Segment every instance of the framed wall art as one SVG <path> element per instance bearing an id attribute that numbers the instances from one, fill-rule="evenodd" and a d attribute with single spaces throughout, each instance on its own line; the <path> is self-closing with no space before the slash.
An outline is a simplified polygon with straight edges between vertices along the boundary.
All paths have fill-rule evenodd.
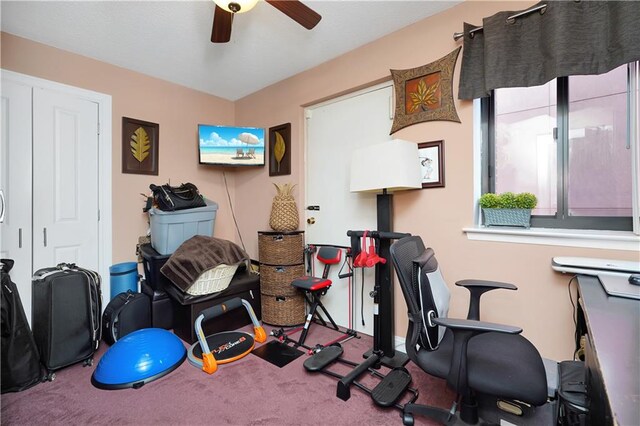
<path id="1" fill-rule="evenodd" d="M 408 126 L 422 122 L 439 120 L 446 121 L 460 122 L 455 106 L 453 96 L 453 75 L 456 62 L 461 46 L 439 60 L 426 65 L 415 68 L 403 70 L 391 70 L 394 83 L 395 95 L 395 109 L 394 118 L 390 134 Z"/>
<path id="2" fill-rule="evenodd" d="M 281 125 L 269 128 L 269 176 L 291 175 L 291 123 L 287 123 Z"/>
<path id="3" fill-rule="evenodd" d="M 422 178 L 422 188 L 444 187 L 445 185 L 444 140 L 437 141 L 418 143 L 419 160 L 421 168 Z"/>
<path id="4" fill-rule="evenodd" d="M 122 173 L 158 175 L 159 128 L 159 124 L 148 122 L 127 117 L 123 117 L 122 122 L 122 132 L 123 136 L 122 145 Z"/>

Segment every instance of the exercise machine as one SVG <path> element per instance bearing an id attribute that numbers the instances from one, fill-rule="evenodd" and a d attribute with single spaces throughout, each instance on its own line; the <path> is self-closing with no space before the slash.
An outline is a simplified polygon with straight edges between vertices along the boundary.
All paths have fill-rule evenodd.
<path id="1" fill-rule="evenodd" d="M 348 377 L 329 370 L 329 366 L 339 363 L 357 369 L 359 364 L 342 358 L 343 350 L 339 343 L 324 348 L 306 360 L 303 365 L 306 370 L 312 373 L 319 372 L 339 380 L 337 395 L 340 399 L 348 400 L 350 396 L 350 386 L 353 385 L 370 395 L 375 403 L 382 407 L 394 407 L 403 411 L 406 404 L 414 403 L 419 395 L 418 390 L 409 386 L 411 382 L 411 377 L 408 371 L 403 367 L 395 368 L 385 375 L 381 373 L 372 367 L 368 367 L 361 372 L 367 371 L 371 375 L 381 380 L 374 388 L 370 388 L 361 383 L 354 378 L 349 378 L 349 387 L 340 384 Z M 404 405 L 398 402 L 407 391 L 412 395 Z"/>
<path id="2" fill-rule="evenodd" d="M 297 347 L 302 347 L 308 350 L 309 355 L 325 347 L 335 343 L 343 343 L 353 338 L 359 338 L 355 330 L 349 329 L 342 331 L 321 301 L 321 297 L 325 295 L 333 283 L 328 277 L 331 267 L 338 264 L 342 261 L 342 253 L 344 249 L 347 253 L 343 265 L 348 263 L 350 248 L 332 245 L 310 245 L 304 250 L 307 257 L 307 275 L 294 279 L 291 285 L 302 292 L 309 307 L 304 326 L 287 329 L 281 328 L 276 330 L 272 330 L 271 335 L 277 338 L 284 343 L 290 343 Z M 311 347 L 305 344 L 309 329 L 313 321 L 336 331 L 341 332 L 341 336 L 329 342 Z M 323 265 L 323 271 L 320 277 L 314 276 L 312 269 L 314 252 L 319 262 Z M 344 274 L 338 273 L 340 279 L 352 276 L 350 271 Z M 296 340 L 291 337 L 294 333 L 301 332 L 300 337 Z"/>
<path id="3" fill-rule="evenodd" d="M 217 365 L 233 362 L 249 354 L 255 345 L 255 341 L 262 343 L 266 341 L 266 333 L 256 316 L 249 302 L 240 298 L 235 298 L 203 310 L 197 317 L 194 325 L 198 341 L 192 345 L 188 351 L 189 363 L 211 375 L 217 370 Z M 254 336 L 247 332 L 233 331 L 222 332 L 205 337 L 202 327 L 202 323 L 216 318 L 232 310 L 243 306 L 246 308 L 254 327 Z"/>
<path id="4" fill-rule="evenodd" d="M 376 404 L 385 407 L 393 406 L 403 410 L 403 406 L 397 402 L 406 391 L 414 394 L 409 403 L 413 403 L 417 398 L 417 390 L 410 388 L 411 376 L 403 366 L 409 361 L 406 354 L 395 351 L 393 344 L 393 292 L 391 278 L 392 269 L 389 249 L 391 240 L 399 239 L 411 235 L 404 233 L 369 231 L 350 231 L 346 233 L 351 239 L 351 253 L 359 261 L 355 265 L 375 267 L 375 280 L 374 289 L 370 294 L 374 300 L 374 317 L 373 348 L 362 356 L 366 359 L 361 364 L 342 359 L 342 348 L 335 345 L 324 348 L 305 361 L 304 366 L 309 372 L 320 372 L 338 379 L 336 396 L 344 401 L 351 397 L 351 386 L 354 385 L 370 394 Z M 366 371 L 382 379 L 374 389 L 367 388 L 356 380 Z M 337 362 L 354 367 L 347 375 L 340 375 L 328 370 L 328 367 Z M 368 252 L 363 255 L 365 245 L 360 243 L 360 239 L 368 237 L 373 240 Z M 378 371 L 382 365 L 392 369 L 385 375 Z M 373 262 L 366 263 L 369 256 L 373 258 Z M 377 250 L 371 250 L 372 244 Z"/>

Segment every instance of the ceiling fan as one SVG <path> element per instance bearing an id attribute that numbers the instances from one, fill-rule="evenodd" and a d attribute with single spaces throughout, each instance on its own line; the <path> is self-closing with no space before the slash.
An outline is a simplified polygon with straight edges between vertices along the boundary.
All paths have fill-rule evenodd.
<path id="1" fill-rule="evenodd" d="M 241 13 L 246 12 L 254 7 L 258 0 L 214 0 L 216 5 L 215 9 L 214 16 L 211 40 L 214 43 L 225 43 L 230 41 L 233 18 L 236 13 Z M 298 0 L 264 0 L 268 3 L 307 29 L 311 29 L 315 27 L 321 19 L 320 15 Z"/>

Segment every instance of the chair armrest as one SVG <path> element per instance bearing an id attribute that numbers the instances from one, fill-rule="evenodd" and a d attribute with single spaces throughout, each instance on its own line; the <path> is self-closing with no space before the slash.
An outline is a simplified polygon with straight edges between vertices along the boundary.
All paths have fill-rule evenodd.
<path id="1" fill-rule="evenodd" d="M 457 281 L 455 285 L 464 287 L 468 289 L 470 293 L 470 298 L 469 309 L 467 319 L 474 320 L 480 320 L 480 298 L 485 292 L 497 289 L 517 290 L 517 288 L 514 284 L 493 281 L 469 279 Z"/>
<path id="2" fill-rule="evenodd" d="M 468 370 L 467 349 L 469 340 L 475 335 L 488 332 L 495 332 L 511 334 L 518 334 L 522 332 L 521 328 L 506 325 L 465 319 L 437 318 L 432 318 L 433 323 L 450 329 L 453 334 L 453 344 L 449 372 L 446 378 L 447 382 L 458 394 L 465 395 L 469 393 L 468 384 Z"/>
<path id="3" fill-rule="evenodd" d="M 473 332 L 473 335 L 488 332 L 497 332 L 509 334 L 519 334 L 523 331 L 522 328 L 513 326 L 481 321 L 465 319 L 443 318 L 432 318 L 432 322 L 438 325 L 451 329 L 454 333 L 459 330 L 469 331 Z"/>
<path id="4" fill-rule="evenodd" d="M 500 289 L 517 290 L 517 288 L 514 284 L 494 281 L 484 280 L 470 279 L 460 280 L 461 281 L 456 282 L 456 285 L 466 287 L 487 287 L 487 290 Z"/>

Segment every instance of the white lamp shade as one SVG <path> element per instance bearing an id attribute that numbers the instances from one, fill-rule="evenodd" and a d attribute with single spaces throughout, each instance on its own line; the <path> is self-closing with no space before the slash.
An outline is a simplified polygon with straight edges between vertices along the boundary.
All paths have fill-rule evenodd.
<path id="1" fill-rule="evenodd" d="M 388 142 L 372 145 L 356 150 L 352 153 L 350 188 L 350 192 L 378 192 L 384 189 L 390 192 L 400 190 L 422 188 L 422 180 L 417 143 L 397 139 Z"/>
<path id="2" fill-rule="evenodd" d="M 214 3 L 226 11 L 232 13 L 242 13 L 246 12 L 250 10 L 257 4 L 258 0 L 214 0 Z M 233 4 L 233 8 L 229 6 Z"/>

